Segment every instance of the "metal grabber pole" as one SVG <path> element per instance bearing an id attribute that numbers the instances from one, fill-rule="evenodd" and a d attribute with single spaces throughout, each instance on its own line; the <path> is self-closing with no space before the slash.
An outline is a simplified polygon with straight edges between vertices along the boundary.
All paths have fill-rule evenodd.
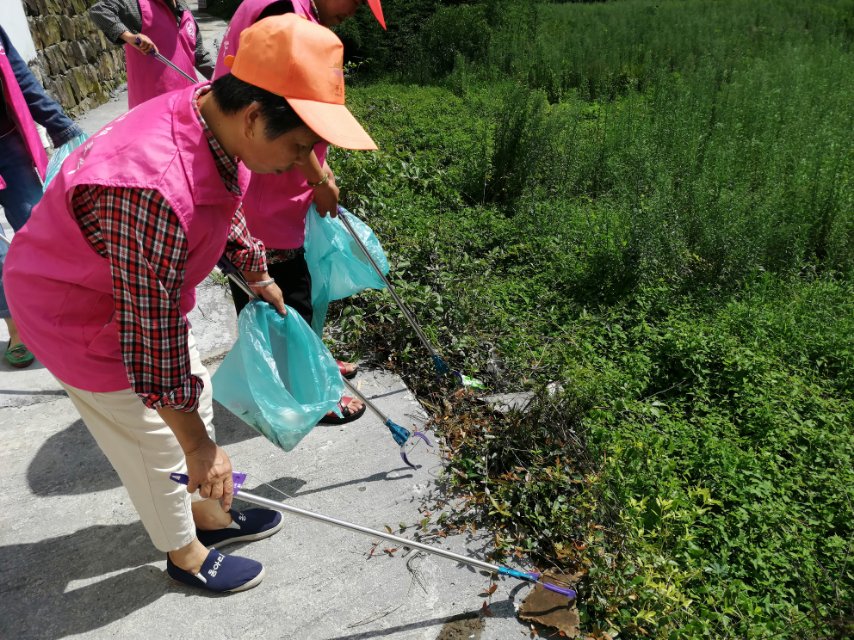
<path id="1" fill-rule="evenodd" d="M 192 77 L 181 69 L 170 60 L 158 52 L 153 50 L 149 55 L 150 55 L 182 76 L 192 84 L 197 84 L 198 79 Z M 138 37 L 134 40 L 136 45 L 141 45 L 141 38 Z"/>
<path id="2" fill-rule="evenodd" d="M 267 508 L 321 522 L 367 535 L 371 537 L 378 537 L 400 545 L 475 567 L 491 573 L 506 576 L 541 585 L 546 589 L 574 600 L 577 594 L 575 590 L 548 582 L 543 581 L 540 573 L 519 571 L 502 565 L 497 565 L 442 549 L 434 547 L 402 537 L 303 509 L 257 495 L 243 489 L 242 484 L 245 479 L 245 474 L 234 474 L 234 495 L 244 501 Z M 171 473 L 169 478 L 181 484 L 187 484 L 188 478 L 186 474 Z"/>
<path id="3" fill-rule="evenodd" d="M 430 354 L 437 373 L 443 375 L 451 371 L 448 365 L 433 346 L 420 326 L 409 308 L 399 296 L 392 284 L 383 272 L 347 219 L 347 213 L 339 206 L 338 211 L 338 217 L 342 222 L 349 233 L 359 246 L 379 276 L 383 281 L 392 297 L 426 349 Z M 454 372 L 458 379 L 462 380 L 460 372 Z"/>

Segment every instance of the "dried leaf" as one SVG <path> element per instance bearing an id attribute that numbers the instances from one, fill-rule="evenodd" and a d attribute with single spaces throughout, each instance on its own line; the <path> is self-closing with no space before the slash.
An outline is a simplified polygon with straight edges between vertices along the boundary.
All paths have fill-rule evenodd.
<path id="1" fill-rule="evenodd" d="M 488 597 L 492 595 L 497 589 L 497 585 L 498 584 L 495 583 L 491 584 L 491 586 L 486 589 L 478 596 L 482 597 Z"/>
<path id="2" fill-rule="evenodd" d="M 578 637 L 580 622 L 578 612 L 575 605 L 575 601 L 569 601 L 565 597 L 545 589 L 539 583 L 524 600 L 519 611 L 520 619 L 554 628 L 573 638 Z M 560 584 L 571 584 L 576 582 L 577 576 L 571 575 L 559 574 L 547 571 L 543 574 L 543 579 Z"/>
<path id="3" fill-rule="evenodd" d="M 387 554 L 392 557 L 394 556 L 394 553 L 398 551 L 398 548 L 384 548 L 383 551 Z"/>
<path id="4" fill-rule="evenodd" d="M 493 617 L 494 615 L 486 601 L 483 601 L 482 607 L 481 610 L 481 615 L 485 617 Z"/>

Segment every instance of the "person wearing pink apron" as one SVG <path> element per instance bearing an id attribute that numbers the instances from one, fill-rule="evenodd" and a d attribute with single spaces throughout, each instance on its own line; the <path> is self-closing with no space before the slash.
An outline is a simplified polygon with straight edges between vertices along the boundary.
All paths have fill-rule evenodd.
<path id="1" fill-rule="evenodd" d="M 263 244 L 249 235 L 240 205 L 250 173 L 284 172 L 293 164 L 305 162 L 312 146 L 322 139 L 353 148 L 374 149 L 374 143 L 344 105 L 343 46 L 333 33 L 292 15 L 260 23 L 245 32 L 246 45 L 231 62 L 234 72 L 210 84 L 195 85 L 151 99 L 104 127 L 67 158 L 25 226 L 15 236 L 7 258 L 4 279 L 12 312 L 22 319 L 22 334 L 33 352 L 63 386 L 98 444 L 119 474 L 155 547 L 167 553 L 167 575 L 185 584 L 217 592 L 243 591 L 260 583 L 264 568 L 254 560 L 222 554 L 216 547 L 270 536 L 282 528 L 282 514 L 265 509 L 229 510 L 233 496 L 232 467 L 227 454 L 212 441 L 212 398 L 209 375 L 201 363 L 186 317 L 195 304 L 195 288 L 210 272 L 223 252 L 242 272 L 255 292 L 285 314 L 283 295 L 267 273 Z M 186 489 L 170 480 L 171 473 L 185 473 L 189 479 Z M 295 87 L 300 99 L 287 97 Z"/>
<path id="2" fill-rule="evenodd" d="M 36 120 L 45 127 L 55 147 L 59 147 L 83 132 L 64 112 L 60 105 L 47 94 L 17 51 L 5 31 L 0 26 L 0 151 L 0 205 L 11 228 L 17 232 L 26 222 L 34 205 L 40 200 L 47 162 L 47 157 L 36 127 Z M 17 321 L 12 318 L 6 299 L 2 281 L 3 265 L 6 252 L 4 236 L 0 240 L 0 317 L 5 321 L 9 334 L 9 340 L 3 351 L 3 358 L 11 367 L 22 368 L 31 365 L 35 359 L 21 339 Z"/>
<path id="3" fill-rule="evenodd" d="M 90 10 L 90 15 L 95 23 L 111 41 L 125 44 L 128 94 L 128 107 L 132 108 L 154 97 L 170 91 L 185 88 L 188 82 L 184 76 L 155 58 L 152 54 L 156 52 L 165 57 L 190 77 L 196 78 L 196 67 L 208 80 L 212 75 L 214 66 L 203 44 L 196 21 L 184 0 L 99 0 Z"/>
<path id="4" fill-rule="evenodd" d="M 326 162 L 327 144 L 317 144 L 308 165 L 296 168 L 281 175 L 252 175 L 244 203 L 245 214 L 251 233 L 265 243 L 270 273 L 284 293 L 287 304 L 298 311 L 310 325 L 312 320 L 311 280 L 303 252 L 306 218 L 310 205 L 314 202 L 321 215 L 337 215 L 338 191 L 332 170 Z M 315 23 L 333 26 L 354 15 L 362 0 L 244 0 L 232 17 L 218 53 L 214 77 L 220 77 L 228 72 L 223 60 L 238 51 L 241 32 L 251 25 L 270 16 L 293 12 Z M 344 396 L 339 405 L 343 418 L 331 413 L 321 420 L 327 423 L 342 424 L 359 418 L 366 410 L 361 400 Z M 234 284 L 230 283 L 237 313 L 249 302 L 247 296 Z M 386 28 L 380 0 L 369 0 L 368 4 L 379 23 Z M 358 366 L 338 360 L 340 373 L 349 379 L 356 375 Z"/>

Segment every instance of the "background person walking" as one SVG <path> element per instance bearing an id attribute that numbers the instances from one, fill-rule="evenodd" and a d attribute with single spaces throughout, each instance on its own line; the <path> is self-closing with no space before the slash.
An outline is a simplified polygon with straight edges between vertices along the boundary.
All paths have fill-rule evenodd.
<path id="1" fill-rule="evenodd" d="M 0 88 L 3 98 L 0 102 L 0 202 L 7 221 L 15 232 L 21 229 L 28 219 L 33 206 L 41 199 L 47 161 L 47 157 L 36 127 L 36 122 L 45 127 L 55 147 L 59 147 L 83 132 L 63 111 L 60 105 L 47 94 L 12 44 L 5 30 L 0 25 Z M 7 250 L 5 241 L 0 240 L 0 317 L 6 322 L 10 337 L 4 352 L 4 359 L 12 366 L 18 368 L 27 367 L 34 361 L 34 357 L 21 340 L 17 325 L 10 312 L 2 283 L 3 265 Z"/>
<path id="2" fill-rule="evenodd" d="M 267 249 L 268 267 L 271 275 L 282 290 L 287 304 L 299 312 L 309 325 L 312 321 L 311 278 L 304 254 L 306 216 L 313 202 L 321 215 L 337 215 L 339 191 L 334 174 L 326 161 L 327 143 L 321 142 L 314 147 L 306 163 L 280 175 L 252 175 L 244 203 L 247 223 L 252 234 L 263 241 Z M 237 9 L 224 36 L 217 58 L 215 79 L 229 73 L 224 60 L 238 51 L 242 31 L 253 24 L 270 16 L 295 13 L 313 22 L 330 28 L 353 16 L 362 4 L 362 0 L 245 0 Z M 337 424 L 353 421 L 364 413 L 365 407 L 361 400 L 345 396 L 339 404 L 343 419 L 330 412 L 321 422 Z M 249 298 L 235 284 L 229 283 L 238 314 Z M 369 0 L 368 5 L 379 23 L 386 28 L 380 0 Z M 355 377 L 358 367 L 353 363 L 338 361 L 339 370 L 345 378 Z"/>
<path id="3" fill-rule="evenodd" d="M 197 23 L 184 0 L 100 0 L 89 10 L 89 15 L 110 41 L 125 46 L 128 93 L 128 107 L 132 108 L 156 96 L 172 90 L 185 88 L 188 82 L 178 72 L 167 68 L 149 54 L 158 52 L 191 77 L 196 77 L 196 67 L 207 80 L 213 76 L 214 64 L 204 45 Z"/>

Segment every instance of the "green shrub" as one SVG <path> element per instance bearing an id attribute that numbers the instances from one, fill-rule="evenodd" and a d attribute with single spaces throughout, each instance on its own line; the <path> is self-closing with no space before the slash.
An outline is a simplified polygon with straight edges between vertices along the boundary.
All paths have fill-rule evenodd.
<path id="1" fill-rule="evenodd" d="M 617 632 L 621 638 L 850 638 L 854 579 L 851 569 L 854 399 L 854 195 L 852 165 L 854 3 L 849 0 L 815 2 L 726 0 L 640 1 L 591 4 L 486 2 L 479 7 L 443 7 L 433 20 L 438 31 L 413 43 L 436 52 L 447 42 L 454 52 L 415 80 L 450 71 L 436 86 L 414 86 L 386 80 L 349 89 L 348 101 L 381 144 L 378 154 L 332 151 L 344 203 L 368 218 L 392 259 L 391 277 L 451 366 L 485 380 L 492 391 L 530 389 L 538 393 L 530 414 L 499 416 L 435 383 L 429 359 L 386 292 L 371 292 L 334 309 L 340 321 L 339 346 L 398 369 L 437 412 L 436 425 L 451 442 L 450 478 L 484 524 L 495 528 L 497 550 L 578 573 L 584 629 Z M 466 43 L 454 14 L 481 21 L 474 41 Z M 561 383 L 556 396 L 544 389 L 551 380 Z"/>

